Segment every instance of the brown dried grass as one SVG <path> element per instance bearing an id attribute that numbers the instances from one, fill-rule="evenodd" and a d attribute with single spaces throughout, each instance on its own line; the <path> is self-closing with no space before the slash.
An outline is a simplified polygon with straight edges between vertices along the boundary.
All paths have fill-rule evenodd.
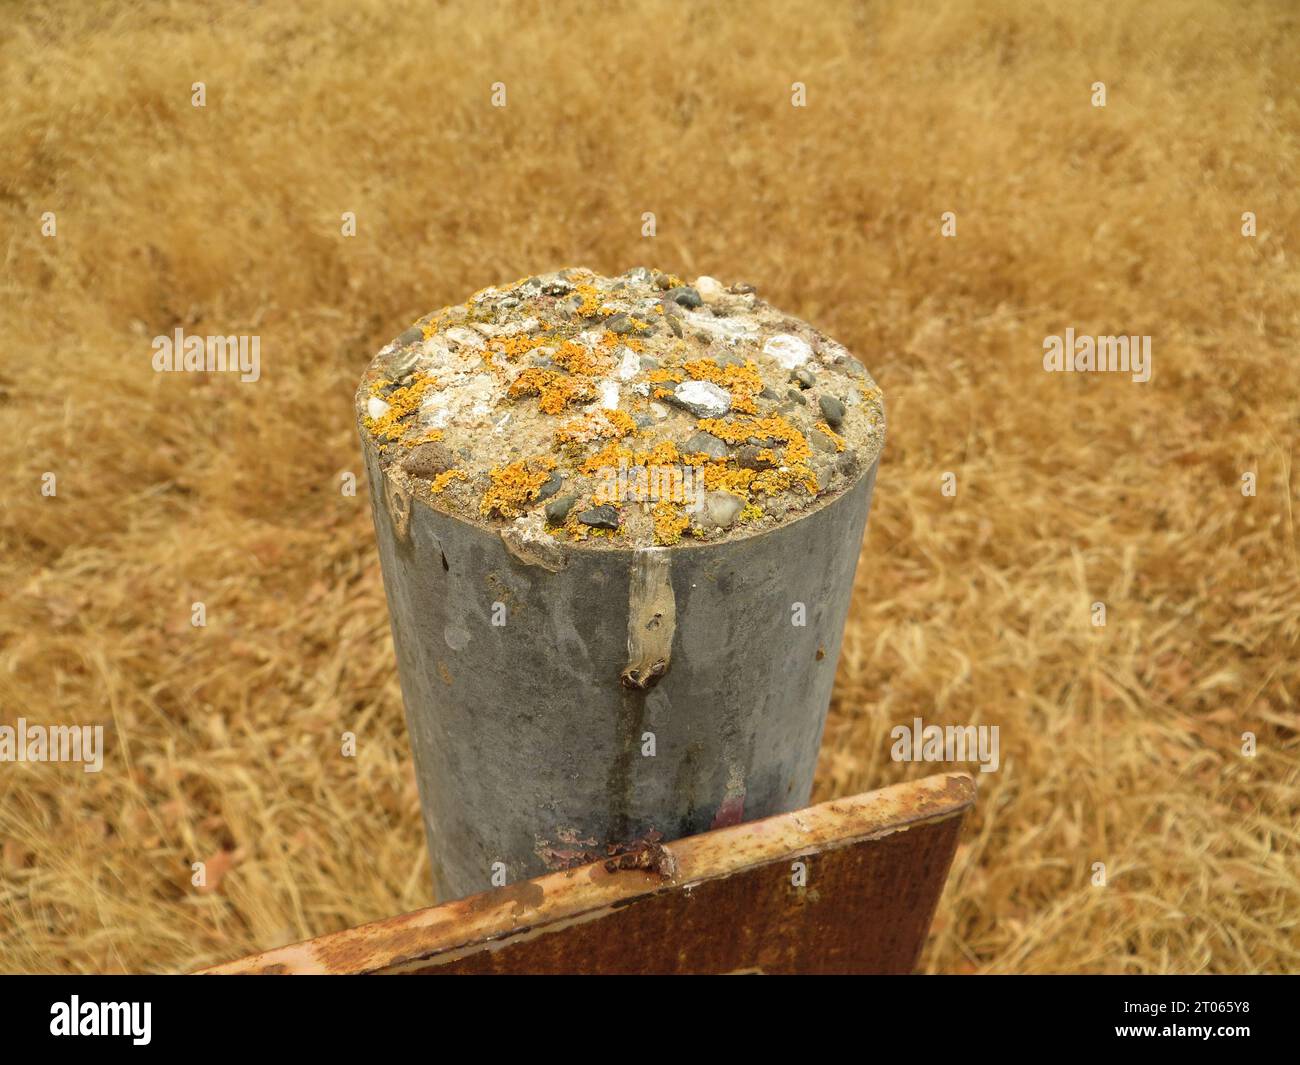
<path id="1" fill-rule="evenodd" d="M 110 760 L 99 776 L 68 766 L 0 766 L 0 967 L 13 971 L 181 970 L 426 904 L 429 879 L 366 501 L 339 494 L 340 473 L 360 470 L 349 396 L 370 352 L 419 314 L 491 282 L 570 262 L 616 272 L 636 263 L 748 281 L 859 351 L 885 390 L 891 425 L 821 765 L 818 800 L 933 770 L 890 762 L 888 728 L 909 721 L 999 724 L 1004 765 L 983 786 L 924 958 L 929 971 L 1272 971 L 1300 969 L 1298 592 L 1294 493 L 1300 279 L 1294 264 L 1300 68 L 1296 10 L 1286 3 L 785 3 L 489 6 L 330 1 L 308 16 L 291 5 L 88 5 L 70 1 L 8 10 L 0 71 L 0 209 L 7 237 L 0 330 L 0 445 L 7 474 L 0 531 L 0 714 L 109 726 Z M 151 373 L 149 338 L 175 328 L 263 336 L 262 382 Z M 1042 373 L 1041 340 L 1065 328 L 1153 335 L 1153 382 Z M 191 861 L 224 873 L 206 894 L 189 887 Z M 937 236 L 943 210 L 959 213 L 958 239 Z M 341 730 L 359 735 L 359 757 L 338 757 Z M 360 236 L 337 236 L 343 210 L 358 212 Z M 191 601 L 208 603 L 207 630 L 188 625 Z M 808 83 L 809 108 L 788 106 L 793 80 Z M 508 109 L 487 106 L 495 80 L 508 82 Z M 658 212 L 659 237 L 640 238 L 641 212 Z M 58 239 L 38 235 L 44 210 L 58 211 Z M 1241 211 L 1258 212 L 1260 236 L 1239 235 Z M 208 83 L 207 109 L 188 105 L 193 80 Z M 1107 628 L 1089 625 L 1088 603 L 1107 602 Z M 1088 105 L 1093 81 L 1107 82 L 1109 107 Z M 38 494 L 45 470 L 59 475 L 56 501 Z M 1242 471 L 1258 471 L 1258 497 L 1240 495 Z M 1092 862 L 1107 862 L 1109 887 L 1090 886 Z M 960 478 L 955 500 L 938 493 L 944 470 Z M 1258 757 L 1240 755 L 1245 730 L 1258 734 Z"/>

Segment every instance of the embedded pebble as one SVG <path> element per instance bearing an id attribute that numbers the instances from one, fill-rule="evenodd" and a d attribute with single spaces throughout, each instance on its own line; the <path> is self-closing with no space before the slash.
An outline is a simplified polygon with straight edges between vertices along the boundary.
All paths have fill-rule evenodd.
<path id="1" fill-rule="evenodd" d="M 815 383 L 815 376 L 805 368 L 801 367 L 796 369 L 790 374 L 790 379 L 798 384 L 801 389 L 808 389 L 813 387 Z"/>
<path id="2" fill-rule="evenodd" d="M 461 326 L 456 326 L 446 330 L 443 335 L 450 341 L 460 346 L 478 349 L 484 348 L 486 343 L 482 335 L 471 329 Z"/>
<path id="3" fill-rule="evenodd" d="M 812 355 L 812 348 L 799 337 L 789 334 L 779 334 L 768 339 L 762 350 L 786 370 L 793 370 L 807 362 Z"/>
<path id="4" fill-rule="evenodd" d="M 696 289 L 690 286 L 681 286 L 667 291 L 666 297 L 687 308 L 694 309 L 701 307 L 703 303 L 701 295 Z"/>
<path id="5" fill-rule="evenodd" d="M 835 453 L 837 449 L 835 444 L 825 433 L 818 430 L 813 430 L 808 435 L 808 439 L 810 444 L 813 449 L 824 453 Z"/>
<path id="6" fill-rule="evenodd" d="M 456 465 L 450 449 L 440 442 L 432 441 L 417 445 L 402 461 L 402 468 L 412 475 L 430 480 Z"/>
<path id="7" fill-rule="evenodd" d="M 709 276 L 701 276 L 696 278 L 693 287 L 704 302 L 711 304 L 722 298 L 725 293 L 725 288 L 720 282 Z"/>
<path id="8" fill-rule="evenodd" d="M 626 381 L 636 376 L 641 369 L 641 362 L 636 353 L 629 349 L 625 349 L 618 371 L 618 377 L 622 380 Z"/>
<path id="9" fill-rule="evenodd" d="M 548 521 L 557 524 L 562 523 L 567 517 L 578 497 L 571 495 L 566 495 L 554 499 L 545 505 L 545 511 Z"/>
<path id="10" fill-rule="evenodd" d="M 824 395 L 819 398 L 819 406 L 826 421 L 833 428 L 837 428 L 842 424 L 845 414 L 845 407 L 839 400 L 832 396 Z"/>
<path id="11" fill-rule="evenodd" d="M 740 449 L 737 454 L 737 462 L 740 467 L 748 469 L 759 470 L 772 468 L 777 464 L 769 458 L 761 456 L 764 449 L 754 445 L 747 444 Z"/>
<path id="12" fill-rule="evenodd" d="M 545 500 L 556 494 L 563 485 L 563 477 L 557 472 L 552 472 L 548 480 L 539 487 L 536 499 L 539 501 Z"/>
<path id="13" fill-rule="evenodd" d="M 618 313 L 605 320 L 605 328 L 617 335 L 631 335 L 644 336 L 654 330 L 647 323 L 635 321 L 628 315 L 624 313 Z"/>
<path id="14" fill-rule="evenodd" d="M 715 459 L 725 459 L 729 453 L 726 443 L 720 439 L 704 431 L 696 431 L 685 443 L 681 449 L 684 454 L 704 453 Z"/>
<path id="15" fill-rule="evenodd" d="M 727 413 L 732 405 L 730 393 L 710 381 L 689 380 L 679 383 L 674 390 L 673 397 L 675 403 L 700 418 L 717 418 Z"/>
<path id="16" fill-rule="evenodd" d="M 367 413 L 370 418 L 374 419 L 378 419 L 388 412 L 391 405 L 379 397 L 371 395 L 367 401 Z"/>
<path id="17" fill-rule="evenodd" d="M 604 504 L 579 513 L 578 518 L 579 522 L 592 527 L 608 529 L 617 529 L 619 525 L 618 519 L 619 515 L 617 508 L 608 504 Z"/>
<path id="18" fill-rule="evenodd" d="M 729 492 L 718 490 L 705 493 L 696 513 L 696 523 L 705 529 L 721 529 L 731 525 L 745 505 L 745 500 Z"/>

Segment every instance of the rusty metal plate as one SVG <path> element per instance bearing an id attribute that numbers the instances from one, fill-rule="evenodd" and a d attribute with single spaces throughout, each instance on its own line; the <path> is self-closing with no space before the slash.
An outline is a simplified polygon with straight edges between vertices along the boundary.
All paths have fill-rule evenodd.
<path id="1" fill-rule="evenodd" d="M 230 962 L 203 972 L 256 974 L 505 973 L 908 973 L 914 969 L 954 852 L 964 816 L 976 797 L 974 780 L 962 774 L 945 774 L 689 837 L 455 901 Z"/>

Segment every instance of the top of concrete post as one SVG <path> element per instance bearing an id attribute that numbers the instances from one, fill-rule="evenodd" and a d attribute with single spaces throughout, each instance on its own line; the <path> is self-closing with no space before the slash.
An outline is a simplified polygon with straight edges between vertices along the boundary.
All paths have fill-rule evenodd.
<path id="1" fill-rule="evenodd" d="M 757 298 L 751 285 L 724 286 L 710 277 L 684 280 L 640 267 L 610 279 L 584 269 L 569 269 L 481 290 L 464 303 L 425 316 L 379 352 L 364 376 L 356 400 L 364 437 L 375 446 L 385 476 L 413 499 L 523 543 L 629 548 L 742 538 L 798 519 L 837 497 L 873 467 L 884 441 L 883 396 L 863 366 L 838 343 Z"/>

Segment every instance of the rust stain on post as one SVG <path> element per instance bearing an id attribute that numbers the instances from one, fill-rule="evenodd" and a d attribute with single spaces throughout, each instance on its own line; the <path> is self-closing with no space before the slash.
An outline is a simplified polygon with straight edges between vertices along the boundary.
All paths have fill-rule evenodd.
<path id="1" fill-rule="evenodd" d="M 651 841 L 620 856 L 218 966 L 209 973 L 783 973 L 908 973 L 915 967 L 954 854 L 962 823 L 975 798 L 975 781 L 963 774 L 945 774 L 663 844 Z"/>

